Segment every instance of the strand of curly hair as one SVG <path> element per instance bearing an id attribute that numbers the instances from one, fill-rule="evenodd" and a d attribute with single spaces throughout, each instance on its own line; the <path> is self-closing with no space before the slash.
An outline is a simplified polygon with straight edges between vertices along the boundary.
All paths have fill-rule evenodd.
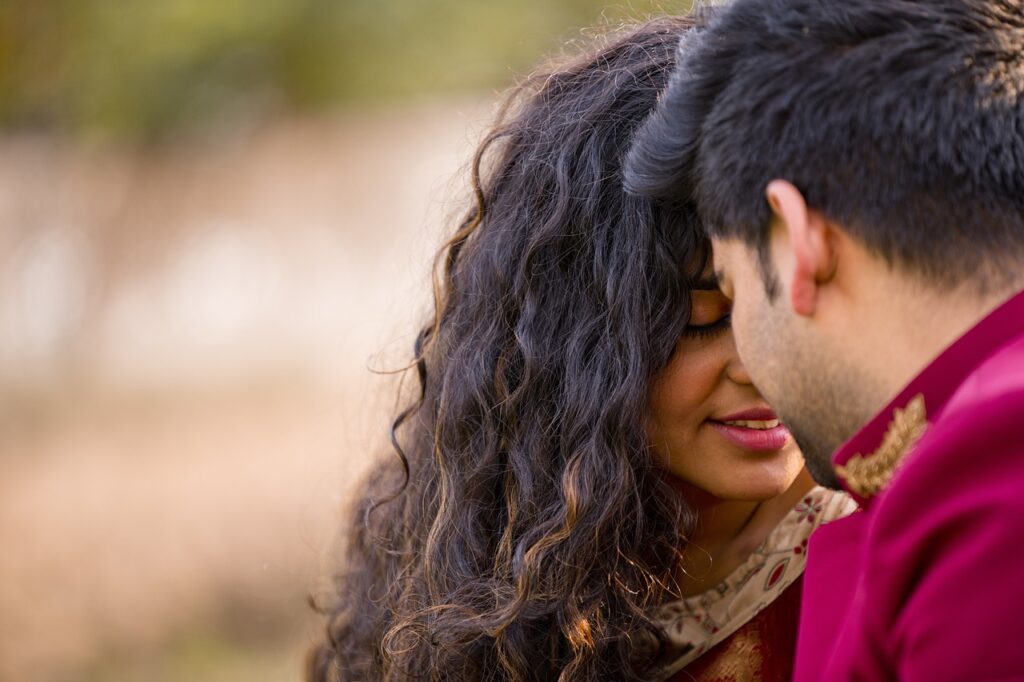
<path id="1" fill-rule="evenodd" d="M 648 680 L 664 642 L 650 611 L 676 591 L 673 576 L 692 514 L 654 466 L 644 431 L 651 378 L 667 363 L 690 313 L 687 274 L 700 271 L 708 252 L 692 210 L 665 209 L 621 190 L 621 165 L 633 131 L 652 109 L 673 65 L 678 39 L 690 26 L 689 20 L 662 18 L 617 34 L 569 63 L 535 74 L 514 91 L 471 163 L 473 205 L 437 257 L 433 315 L 417 336 L 413 365 L 420 392 L 392 423 L 393 457 L 374 468 L 354 509 L 333 598 L 319 607 L 329 620 L 325 639 L 310 656 L 308 679 L 317 682 L 352 680 Z"/>

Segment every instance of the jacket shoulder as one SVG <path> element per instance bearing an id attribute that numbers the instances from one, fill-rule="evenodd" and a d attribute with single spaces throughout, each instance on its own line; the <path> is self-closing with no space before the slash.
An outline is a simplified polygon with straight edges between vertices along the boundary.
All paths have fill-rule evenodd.
<path id="1" fill-rule="evenodd" d="M 1024 335 L 1006 345 L 988 358 L 969 374 L 948 400 L 941 413 L 940 418 L 952 417 L 961 411 L 985 406 L 994 402 L 1024 400 Z"/>

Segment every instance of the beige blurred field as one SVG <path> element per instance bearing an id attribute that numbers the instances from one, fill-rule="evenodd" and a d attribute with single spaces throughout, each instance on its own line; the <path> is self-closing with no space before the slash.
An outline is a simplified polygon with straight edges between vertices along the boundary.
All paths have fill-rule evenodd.
<path id="1" fill-rule="evenodd" d="M 457 211 L 462 185 L 459 171 L 487 119 L 490 97 L 357 111 L 326 118 L 284 119 L 175 146 L 140 151 L 18 132 L 0 137 L 0 611 L 0 680 L 295 680 L 304 650 L 319 627 L 305 600 L 322 574 L 342 503 L 371 455 L 383 448 L 384 425 L 394 399 L 394 379 L 371 374 L 407 361 L 416 322 L 425 311 L 429 260 L 451 212 Z"/>

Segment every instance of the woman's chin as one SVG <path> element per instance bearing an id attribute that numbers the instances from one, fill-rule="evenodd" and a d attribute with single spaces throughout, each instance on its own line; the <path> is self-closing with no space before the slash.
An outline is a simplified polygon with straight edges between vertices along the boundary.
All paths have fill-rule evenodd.
<path id="1" fill-rule="evenodd" d="M 767 501 L 785 494 L 796 483 L 803 466 L 794 466 L 765 471 L 761 469 L 746 476 L 731 476 L 718 481 L 708 481 L 701 487 L 705 492 L 721 500 L 756 502 Z"/>
<path id="2" fill-rule="evenodd" d="M 766 486 L 762 485 L 755 487 L 724 491 L 719 497 L 724 500 L 734 501 L 761 502 L 767 501 L 783 495 L 789 488 L 789 486 Z"/>
<path id="3" fill-rule="evenodd" d="M 747 481 L 732 480 L 691 482 L 667 471 L 666 480 L 684 495 L 691 504 L 703 506 L 721 501 L 752 502 L 760 502 L 767 501 L 785 494 L 796 481 L 797 475 L 790 475 Z"/>

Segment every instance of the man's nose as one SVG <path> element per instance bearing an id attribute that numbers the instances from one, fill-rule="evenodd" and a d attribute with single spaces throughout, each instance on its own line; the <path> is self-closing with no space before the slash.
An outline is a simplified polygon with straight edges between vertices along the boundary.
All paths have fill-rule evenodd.
<path id="1" fill-rule="evenodd" d="M 731 351 L 730 359 L 726 368 L 726 373 L 730 380 L 738 384 L 752 385 L 752 380 L 745 366 L 739 356 L 734 341 L 730 339 Z"/>

